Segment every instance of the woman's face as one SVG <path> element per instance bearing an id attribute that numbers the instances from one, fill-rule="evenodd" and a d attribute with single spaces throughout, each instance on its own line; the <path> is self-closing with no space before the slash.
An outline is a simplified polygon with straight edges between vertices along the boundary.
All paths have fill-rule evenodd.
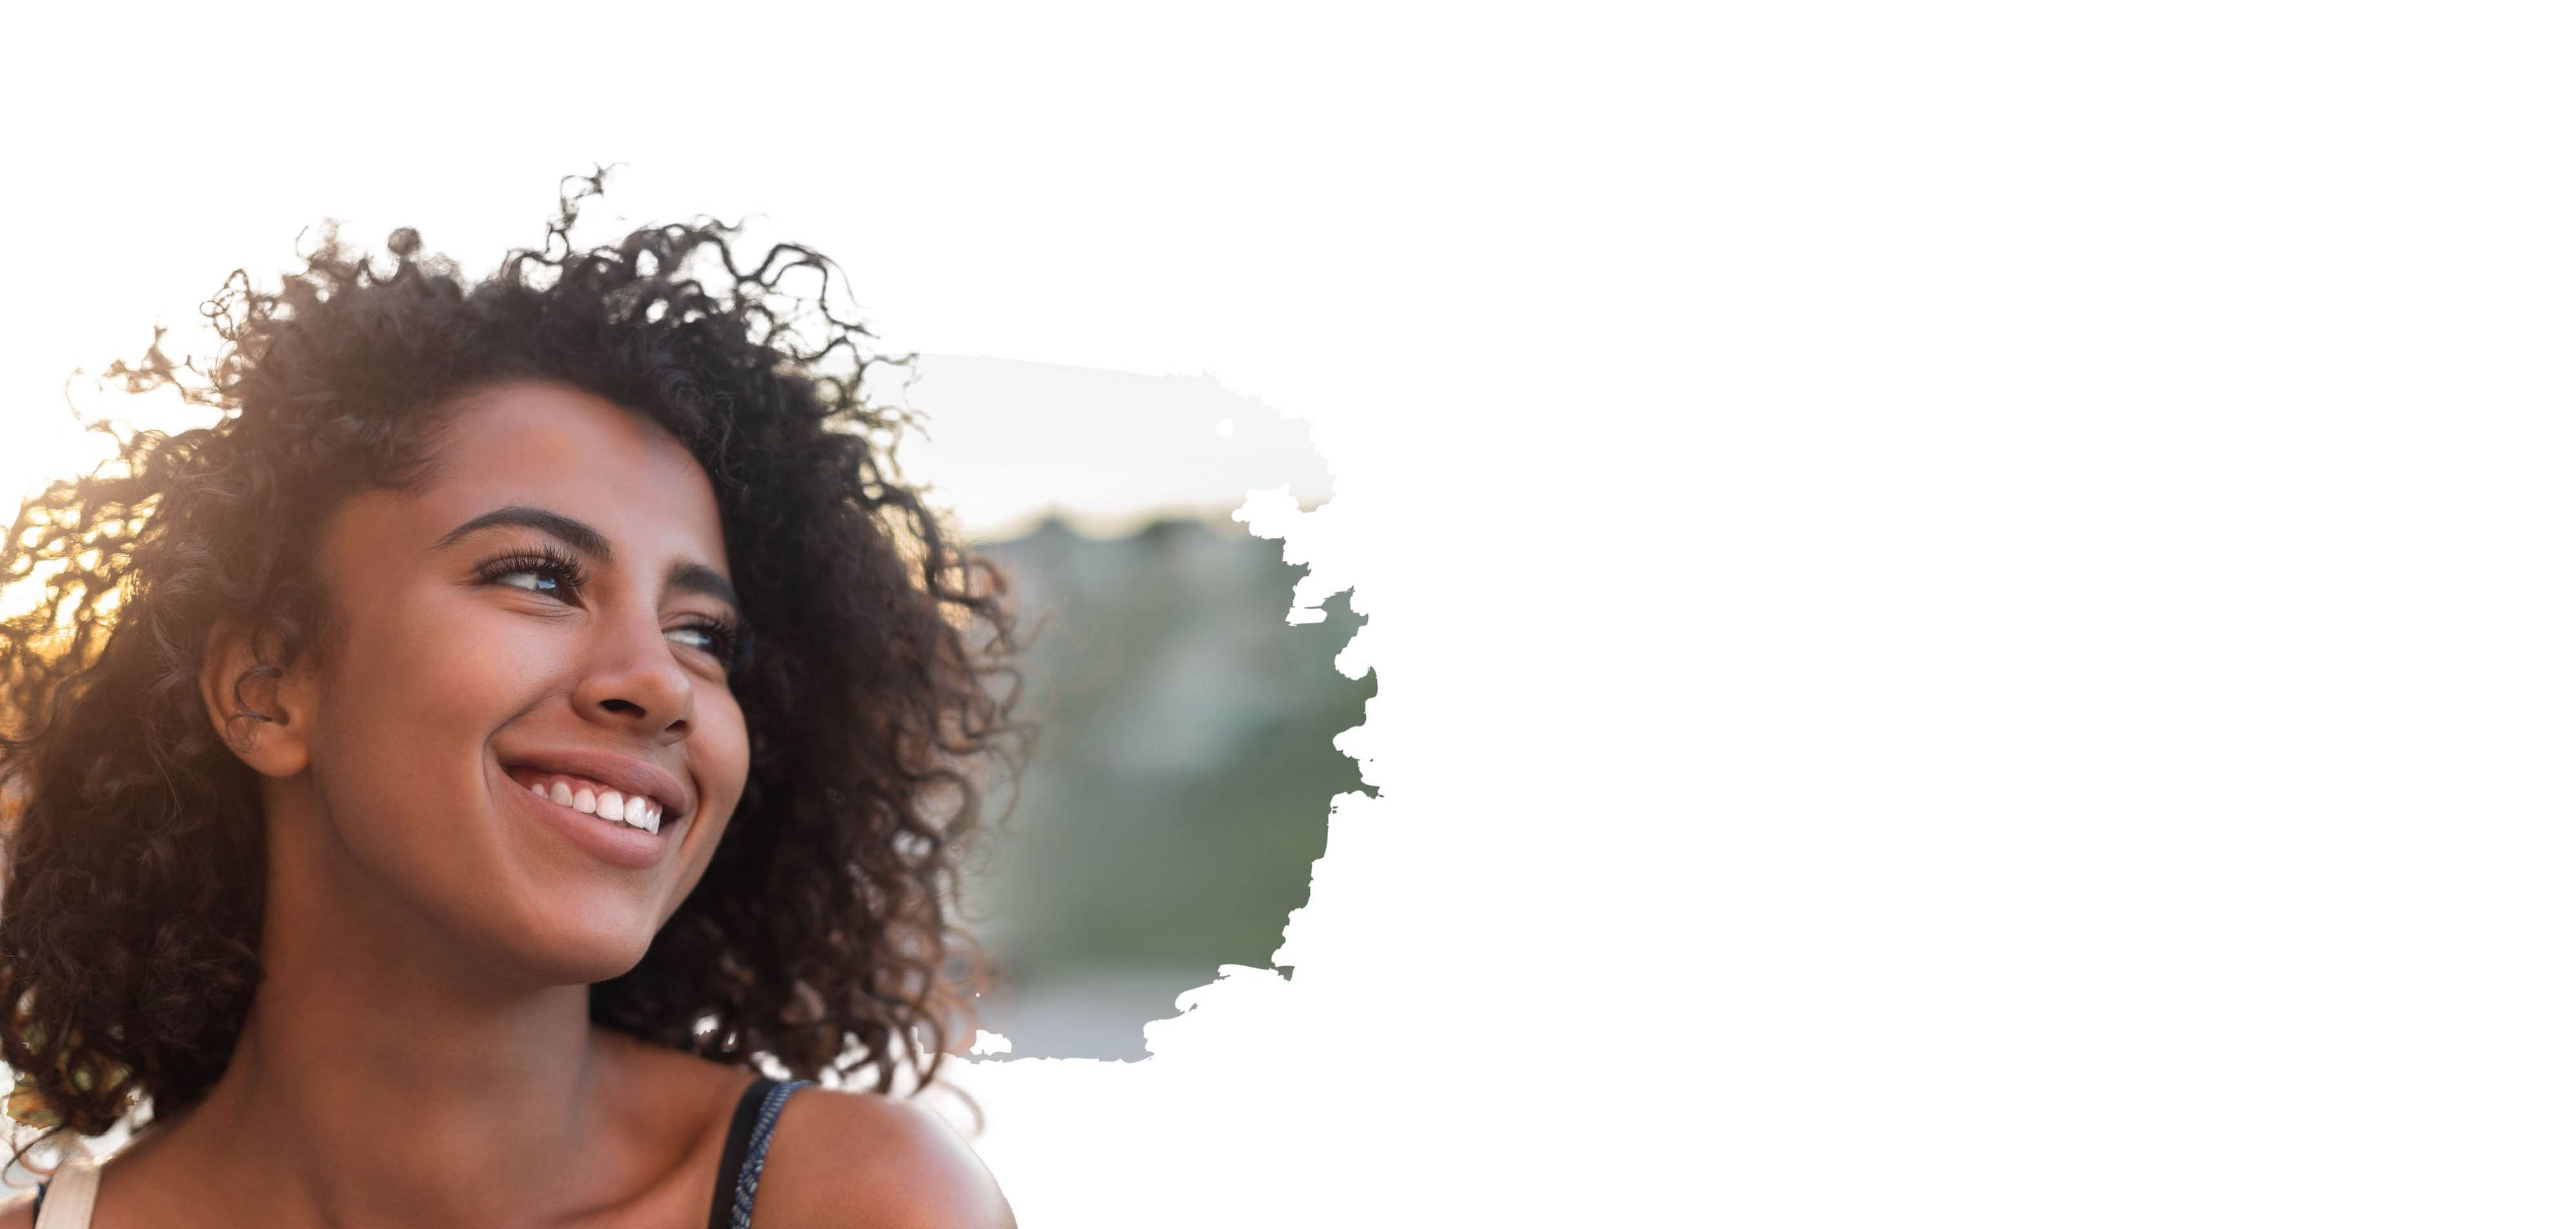
<path id="1" fill-rule="evenodd" d="M 552 384 L 516 383 L 486 388 L 458 401 L 430 480 L 410 491 L 369 490 L 342 504 L 325 523 L 319 563 L 346 635 L 317 682 L 308 748 L 320 819 L 377 898 L 521 973 L 557 982 L 597 982 L 628 970 L 700 876 L 744 788 L 749 750 L 742 711 L 729 689 L 721 624 L 736 619 L 719 516 L 711 486 L 691 454 L 661 426 L 603 399 Z M 554 802 L 557 785 L 574 798 L 645 793 L 659 812 L 657 833 Z M 574 563 L 575 577 L 544 556 Z"/>

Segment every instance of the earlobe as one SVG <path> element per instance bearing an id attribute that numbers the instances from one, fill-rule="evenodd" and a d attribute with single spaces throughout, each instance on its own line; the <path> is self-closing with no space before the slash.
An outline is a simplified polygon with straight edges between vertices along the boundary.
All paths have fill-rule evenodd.
<path id="1" fill-rule="evenodd" d="M 308 756 L 306 741 L 312 710 L 307 669 L 262 669 L 247 628 L 236 620 L 224 619 L 209 632 L 199 683 L 200 696 L 215 732 L 238 758 L 266 777 L 290 777 L 304 770 Z"/>

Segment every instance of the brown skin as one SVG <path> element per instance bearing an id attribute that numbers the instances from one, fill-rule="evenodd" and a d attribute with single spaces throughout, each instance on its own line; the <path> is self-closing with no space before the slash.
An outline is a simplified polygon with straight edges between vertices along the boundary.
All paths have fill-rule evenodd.
<path id="1" fill-rule="evenodd" d="M 247 688 L 248 706 L 281 719 L 228 725 L 235 752 L 260 774 L 270 848 L 262 983 L 226 1073 L 197 1110 L 143 1133 L 103 1171 L 96 1229 L 520 1226 L 677 1229 L 704 1225 L 730 1113 L 752 1075 L 591 1026 L 586 987 L 631 968 L 701 875 L 744 788 L 749 740 L 722 662 L 694 628 L 728 611 L 723 599 L 662 584 L 675 561 L 728 570 L 713 487 L 688 451 L 659 426 L 608 401 L 552 384 L 499 384 L 458 401 L 435 474 L 413 492 L 366 491 L 325 521 L 320 572 L 347 629 L 340 653 L 306 656 L 280 680 Z M 754 1218 L 760 1229 L 842 1226 L 1010 1226 L 1011 1216 L 989 1174 L 945 1123 L 906 1101 L 813 1087 L 793 1095 L 778 1123 Z M 662 859 L 644 870 L 612 866 L 526 815 L 501 764 L 538 748 L 598 750 L 648 761 L 684 782 L 694 806 L 676 826 L 665 816 Z M 480 565 L 540 546 L 581 558 L 572 545 L 526 527 L 489 527 L 440 550 L 432 545 L 466 520 L 507 504 L 539 507 L 588 523 L 610 542 L 575 593 Z M 228 684 L 253 662 L 229 628 L 219 633 L 201 689 L 219 725 L 234 710 Z M 0 1229 L 31 1225 L 23 1207 L 0 1215 Z"/>

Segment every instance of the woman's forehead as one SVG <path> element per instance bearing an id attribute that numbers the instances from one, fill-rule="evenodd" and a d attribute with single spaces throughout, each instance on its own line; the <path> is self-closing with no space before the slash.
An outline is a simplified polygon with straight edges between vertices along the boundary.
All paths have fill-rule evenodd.
<path id="1" fill-rule="evenodd" d="M 502 508 L 539 508 L 581 523 L 604 537 L 617 554 L 655 567 L 673 557 L 691 557 L 722 570 L 725 566 L 721 521 L 711 485 L 694 457 L 673 435 L 645 416 L 594 395 L 554 384 L 514 383 L 479 390 L 460 399 L 445 416 L 426 481 L 378 506 L 399 525 L 374 517 L 378 528 L 432 547 L 459 527 Z"/>

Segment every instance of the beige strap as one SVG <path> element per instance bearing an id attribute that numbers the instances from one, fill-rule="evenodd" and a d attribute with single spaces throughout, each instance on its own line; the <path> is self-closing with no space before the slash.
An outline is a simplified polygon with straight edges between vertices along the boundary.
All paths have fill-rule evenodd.
<path id="1" fill-rule="evenodd" d="M 69 1162 L 59 1168 L 47 1186 L 42 1211 L 33 1229 L 88 1229 L 99 1183 L 99 1170 L 95 1161 L 83 1157 Z"/>

